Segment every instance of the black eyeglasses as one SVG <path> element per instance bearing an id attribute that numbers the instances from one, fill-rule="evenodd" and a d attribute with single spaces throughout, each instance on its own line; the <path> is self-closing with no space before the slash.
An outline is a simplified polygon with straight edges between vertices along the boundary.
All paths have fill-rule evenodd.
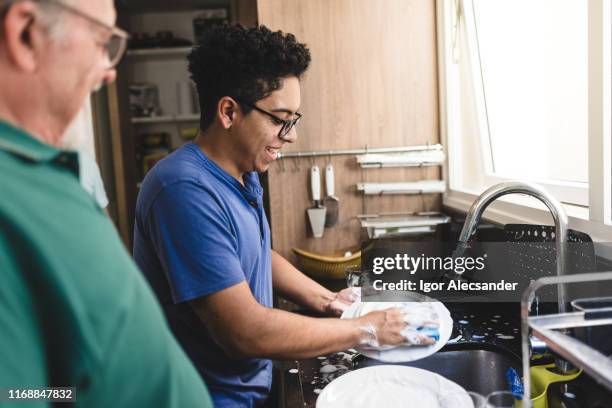
<path id="1" fill-rule="evenodd" d="M 270 117 L 277 125 L 281 125 L 281 127 L 278 134 L 278 138 L 284 141 L 290 143 L 294 141 L 292 140 L 284 138 L 291 130 L 294 126 L 298 124 L 302 116 L 300 113 L 295 112 L 296 117 L 294 119 L 286 120 L 280 118 L 275 115 L 260 108 L 255 105 L 256 104 L 249 103 L 237 98 L 234 98 L 241 104 L 249 107 L 257 111 Z"/>

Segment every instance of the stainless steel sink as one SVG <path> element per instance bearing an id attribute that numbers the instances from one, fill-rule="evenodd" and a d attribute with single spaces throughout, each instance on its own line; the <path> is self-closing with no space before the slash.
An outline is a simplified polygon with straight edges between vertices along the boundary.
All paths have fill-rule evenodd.
<path id="1" fill-rule="evenodd" d="M 453 345 L 447 345 L 441 351 L 421 360 L 413 362 L 398 364 L 420 368 L 437 373 L 458 384 L 469 391 L 474 391 L 484 395 L 495 391 L 508 389 L 506 374 L 508 368 L 512 367 L 521 373 L 521 360 L 513 354 L 493 345 L 478 343 L 464 343 Z M 353 365 L 355 369 L 376 365 L 387 364 L 362 356 L 353 359 Z"/>

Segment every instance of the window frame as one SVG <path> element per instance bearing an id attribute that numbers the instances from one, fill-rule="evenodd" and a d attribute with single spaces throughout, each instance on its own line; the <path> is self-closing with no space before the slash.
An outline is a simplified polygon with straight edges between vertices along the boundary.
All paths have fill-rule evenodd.
<path id="1" fill-rule="evenodd" d="M 612 133 L 610 122 L 612 97 L 610 80 L 611 62 L 612 0 L 590 0 L 588 4 L 588 50 L 589 66 L 588 125 L 589 183 L 563 182 L 554 183 L 549 180 L 528 180 L 540 184 L 563 202 L 568 214 L 571 227 L 588 233 L 599 241 L 612 241 Z M 455 39 L 458 34 L 457 24 L 470 24 L 474 28 L 472 0 L 437 0 L 438 59 L 439 65 L 440 132 L 442 141 L 447 148 L 447 161 L 443 169 L 448 191 L 443 195 L 443 205 L 461 211 L 467 211 L 480 192 L 470 191 L 460 184 L 461 178 L 460 163 L 463 157 L 458 107 L 454 104 L 459 100 L 459 70 L 453 59 L 457 54 Z M 475 100 L 477 128 L 479 132 L 480 154 L 476 155 L 484 171 L 484 180 L 488 185 L 509 180 L 494 173 L 486 113 L 483 107 L 485 103 L 480 72 L 480 60 L 475 47 L 458 51 L 477 63 L 471 64 Z M 519 196 L 507 196 L 492 205 L 486 214 L 488 219 L 499 223 L 520 222 L 542 224 L 550 223 L 551 218 L 544 206 L 534 200 Z M 467 29 L 467 42 L 473 45 L 476 40 L 474 29 Z"/>

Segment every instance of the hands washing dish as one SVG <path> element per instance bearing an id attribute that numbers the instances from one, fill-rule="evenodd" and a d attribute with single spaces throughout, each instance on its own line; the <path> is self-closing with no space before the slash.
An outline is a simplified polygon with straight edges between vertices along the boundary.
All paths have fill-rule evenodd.
<path id="1" fill-rule="evenodd" d="M 342 314 L 343 318 L 361 318 L 363 323 L 361 327 L 363 336 L 358 343 L 363 347 L 379 350 L 386 350 L 400 346 L 424 346 L 433 345 L 440 339 L 439 326 L 439 315 L 429 302 L 403 302 L 399 303 L 385 302 L 374 303 L 374 302 L 361 303 L 361 287 L 349 287 L 335 294 L 335 295 L 324 308 L 332 314 Z"/>
<path id="2" fill-rule="evenodd" d="M 342 314 L 342 319 L 362 319 L 362 330 L 364 334 L 360 345 L 356 347 L 361 354 L 371 358 L 386 362 L 404 362 L 417 360 L 428 356 L 438 351 L 446 344 L 452 332 L 453 322 L 448 309 L 440 302 L 432 301 L 422 302 L 356 302 Z"/>
<path id="3" fill-rule="evenodd" d="M 439 338 L 439 334 L 438 330 L 439 324 L 437 315 L 431 308 L 426 305 L 416 305 L 404 303 L 397 305 L 385 305 L 364 303 L 357 306 L 354 315 L 359 316 L 366 316 L 370 313 L 384 314 L 386 326 L 399 328 L 399 335 L 403 338 L 404 342 L 399 344 L 395 343 L 394 339 L 388 339 L 379 335 L 375 325 L 368 321 L 362 330 L 368 334 L 362 343 L 363 346 L 378 350 L 387 350 L 402 345 L 408 346 L 433 345 Z M 388 306 L 389 309 L 377 310 L 377 308 Z"/>

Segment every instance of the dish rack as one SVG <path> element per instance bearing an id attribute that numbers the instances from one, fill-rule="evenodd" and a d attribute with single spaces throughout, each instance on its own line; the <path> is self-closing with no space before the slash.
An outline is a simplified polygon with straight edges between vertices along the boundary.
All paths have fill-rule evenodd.
<path id="1" fill-rule="evenodd" d="M 522 295 L 521 306 L 521 337 L 524 383 L 524 395 L 531 395 L 530 351 L 529 338 L 530 333 L 545 343 L 554 352 L 585 372 L 609 390 L 612 391 L 612 359 L 579 340 L 567 334 L 567 329 L 612 325 L 612 308 L 592 309 L 588 311 L 569 312 L 537 316 L 529 316 L 529 311 L 537 290 L 544 286 L 577 283 L 607 281 L 612 280 L 612 272 L 596 272 L 561 276 L 554 276 L 544 277 L 532 282 Z M 527 408 L 532 406 L 531 400 L 527 399 Z"/>

